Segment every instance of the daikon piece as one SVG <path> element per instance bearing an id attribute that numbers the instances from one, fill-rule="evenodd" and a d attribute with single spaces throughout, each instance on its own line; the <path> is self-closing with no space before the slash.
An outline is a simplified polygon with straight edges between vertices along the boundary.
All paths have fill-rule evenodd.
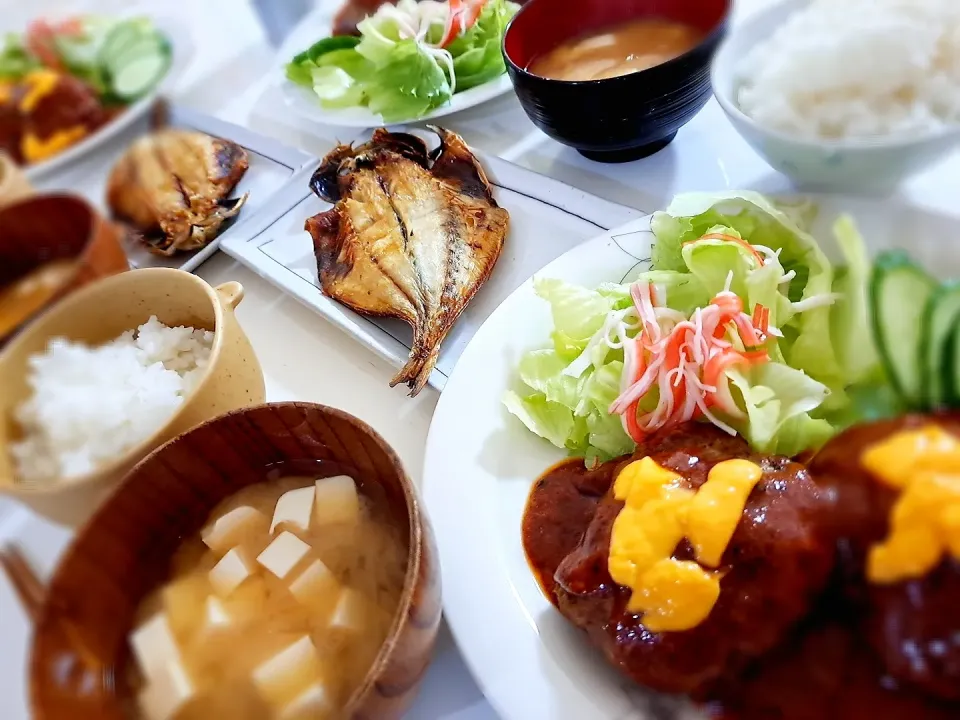
<path id="1" fill-rule="evenodd" d="M 233 548 L 227 552 L 215 566 L 210 571 L 208 576 L 211 584 L 217 594 L 223 597 L 227 597 L 246 579 L 252 574 L 251 569 L 238 548 Z"/>
<path id="2" fill-rule="evenodd" d="M 256 532 L 258 528 L 266 529 L 268 522 L 266 516 L 259 511 L 249 506 L 240 506 L 225 514 L 202 530 L 201 535 L 203 542 L 210 548 L 216 552 L 222 554 L 239 544 L 244 537 Z"/>
<path id="3" fill-rule="evenodd" d="M 310 546 L 288 531 L 284 531 L 257 557 L 257 561 L 265 568 L 281 579 L 285 578 L 289 573 L 306 555 L 310 550 Z"/>
<path id="4" fill-rule="evenodd" d="M 148 720 L 169 720 L 194 696 L 194 687 L 185 669 L 179 661 L 172 661 L 163 666 L 157 674 L 150 678 L 147 687 L 140 693 L 140 707 Z"/>
<path id="5" fill-rule="evenodd" d="M 162 673 L 165 667 L 172 663 L 180 663 L 180 654 L 167 617 L 164 613 L 158 613 L 138 628 L 131 636 L 130 642 L 139 665 L 144 674 L 151 682 Z"/>
<path id="6" fill-rule="evenodd" d="M 252 674 L 252 679 L 259 693 L 267 702 L 276 707 L 283 707 L 299 696 L 305 689 L 320 677 L 321 667 L 315 648 L 309 636 L 305 635 L 257 667 Z"/>
<path id="7" fill-rule="evenodd" d="M 316 481 L 315 504 L 315 521 L 319 524 L 355 523 L 359 516 L 359 498 L 354 480 L 348 476 L 336 476 Z"/>
<path id="8" fill-rule="evenodd" d="M 322 608 L 332 608 L 340 593 L 340 587 L 337 579 L 325 564 L 317 558 L 290 585 L 290 591 L 298 601 L 307 606 L 318 610 Z"/>
<path id="9" fill-rule="evenodd" d="M 279 714 L 279 720 L 303 720 L 321 718 L 326 716 L 334 710 L 330 690 L 321 682 L 317 682 L 309 687 L 288 704 L 282 708 Z"/>
<path id="10" fill-rule="evenodd" d="M 231 622 L 236 623 L 246 623 L 258 617 L 263 613 L 267 603 L 268 591 L 264 578 L 258 575 L 254 575 L 238 587 L 229 597 L 222 600 L 222 605 Z"/>
<path id="11" fill-rule="evenodd" d="M 306 531 L 310 524 L 315 494 L 315 487 L 310 486 L 303 488 L 291 490 L 283 494 L 276 503 L 270 530 L 271 535 L 278 526 L 282 524 L 294 527 L 302 531 Z"/>

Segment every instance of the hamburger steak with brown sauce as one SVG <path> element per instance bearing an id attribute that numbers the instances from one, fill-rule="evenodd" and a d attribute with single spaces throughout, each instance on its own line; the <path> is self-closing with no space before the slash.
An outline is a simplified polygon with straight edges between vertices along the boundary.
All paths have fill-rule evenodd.
<path id="1" fill-rule="evenodd" d="M 820 524 L 825 498 L 803 465 L 788 459 L 753 452 L 742 438 L 730 436 L 711 425 L 692 423 L 648 438 L 631 457 L 609 462 L 587 471 L 580 460 L 556 466 L 539 479 L 532 490 L 523 521 L 522 536 L 527 557 L 546 594 L 568 620 L 584 631 L 610 662 L 635 681 L 656 691 L 695 694 L 719 679 L 736 675 L 752 660 L 773 649 L 807 613 L 826 584 L 832 568 L 833 546 Z M 644 616 L 626 610 L 632 590 L 614 583 L 608 568 L 613 525 L 624 504 L 613 495 L 613 485 L 620 471 L 631 462 L 648 456 L 663 468 L 680 475 L 684 486 L 695 491 L 705 483 L 712 468 L 723 460 L 742 459 L 757 464 L 763 475 L 750 492 L 740 518 L 722 556 L 718 599 L 704 620 L 689 630 L 652 632 L 644 625 Z M 694 560 L 694 551 L 686 538 L 676 546 L 672 557 L 678 560 Z"/>
<path id="2" fill-rule="evenodd" d="M 960 563 L 947 552 L 933 569 L 922 577 L 889 583 L 870 582 L 864 574 L 870 547 L 883 541 L 890 531 L 891 517 L 900 492 L 873 475 L 863 464 L 862 457 L 866 450 L 902 431 L 917 430 L 935 424 L 950 434 L 960 438 L 960 415 L 954 414 L 930 416 L 915 415 L 854 427 L 833 439 L 813 460 L 809 468 L 817 483 L 835 497 L 835 531 L 844 594 L 855 611 L 854 616 L 862 619 L 862 629 L 870 645 L 881 660 L 890 676 L 943 700 L 960 701 Z"/>

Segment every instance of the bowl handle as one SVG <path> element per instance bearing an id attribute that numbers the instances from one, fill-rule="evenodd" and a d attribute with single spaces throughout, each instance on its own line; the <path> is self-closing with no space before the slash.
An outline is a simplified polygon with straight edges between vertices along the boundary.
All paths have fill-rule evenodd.
<path id="1" fill-rule="evenodd" d="M 234 309 L 240 304 L 244 296 L 244 287 L 238 282 L 234 281 L 230 281 L 217 286 L 215 289 L 224 304 Z"/>

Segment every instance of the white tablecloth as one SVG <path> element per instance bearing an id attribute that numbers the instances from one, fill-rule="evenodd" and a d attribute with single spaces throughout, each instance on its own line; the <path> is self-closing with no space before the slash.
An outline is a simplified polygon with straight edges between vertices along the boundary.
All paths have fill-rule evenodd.
<path id="1" fill-rule="evenodd" d="M 237 316 L 253 342 L 267 376 L 268 399 L 316 401 L 341 408 L 369 422 L 399 452 L 412 478 L 421 477 L 425 438 L 438 395 L 429 387 L 411 401 L 402 388 L 391 389 L 386 385 L 394 370 L 329 324 L 223 254 L 203 265 L 198 274 L 213 284 L 236 279 L 247 289 Z M 676 192 L 741 187 L 769 190 L 786 190 L 785 180 L 763 163 L 733 131 L 714 100 L 679 134 L 673 144 L 651 158 L 622 165 L 603 165 L 587 161 L 573 151 L 555 143 L 534 128 L 512 95 L 443 120 L 443 125 L 462 133 L 473 146 L 611 200 L 645 210 L 661 208 Z M 174 92 L 178 102 L 267 134 L 321 156 L 338 140 L 354 139 L 356 131 L 311 126 L 291 116 L 270 84 L 276 61 L 249 0 L 159 0 L 137 3 L 156 13 L 178 18 L 192 35 L 198 55 Z M 417 720 L 492 720 L 497 717 L 470 676 L 447 630 L 443 627 L 435 659 L 410 718 Z M 0 673 L 0 716 L 6 720 L 25 718 L 23 660 L 29 632 L 25 618 L 21 636 L 0 641 L 0 666 L 16 671 Z M 33 0 L 0 0 L 0 23 L 7 28 L 20 25 L 40 13 L 81 8 L 110 12 L 132 6 L 122 0 Z M 959 185 L 942 179 L 957 170 L 957 157 L 949 157 L 937 168 L 914 180 L 900 192 L 911 202 L 951 211 L 949 192 Z M 51 559 L 69 536 L 52 526 L 46 530 Z M 740 18 L 772 0 L 738 0 L 735 16 Z M 18 612 L 7 588 L 0 587 L 0 612 Z M 53 562 L 45 559 L 45 572 Z"/>

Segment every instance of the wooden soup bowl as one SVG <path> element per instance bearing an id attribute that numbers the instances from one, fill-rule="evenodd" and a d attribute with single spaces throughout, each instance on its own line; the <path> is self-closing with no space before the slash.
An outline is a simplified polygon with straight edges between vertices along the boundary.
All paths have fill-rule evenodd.
<path id="1" fill-rule="evenodd" d="M 0 208 L 0 287 L 7 286 L 49 262 L 57 260 L 76 260 L 76 269 L 50 297 L 50 304 L 90 282 L 125 271 L 129 268 L 128 260 L 120 242 L 120 233 L 117 227 L 106 220 L 83 199 L 69 195 L 55 194 L 30 196 Z M 30 315 L 19 318 L 18 326 L 29 320 Z M 6 339 L 0 330 L 0 344 Z"/>
<path id="2" fill-rule="evenodd" d="M 388 720 L 401 717 L 412 702 L 430 661 L 441 615 L 439 566 L 435 541 L 412 484 L 395 453 L 371 427 L 341 411 L 315 404 L 289 402 L 262 405 L 229 413 L 197 427 L 162 446 L 136 466 L 68 548 L 53 577 L 35 631 L 30 662 L 30 701 L 34 720 L 118 720 L 129 716 L 132 698 L 126 681 L 129 656 L 127 641 L 139 602 L 167 578 L 169 561 L 183 539 L 199 532 L 216 505 L 248 485 L 264 481 L 270 469 L 286 463 L 320 461 L 320 475 L 354 474 L 362 493 L 383 506 L 409 539 L 405 584 L 390 632 L 364 682 L 352 695 L 343 716 L 355 720 Z"/>

